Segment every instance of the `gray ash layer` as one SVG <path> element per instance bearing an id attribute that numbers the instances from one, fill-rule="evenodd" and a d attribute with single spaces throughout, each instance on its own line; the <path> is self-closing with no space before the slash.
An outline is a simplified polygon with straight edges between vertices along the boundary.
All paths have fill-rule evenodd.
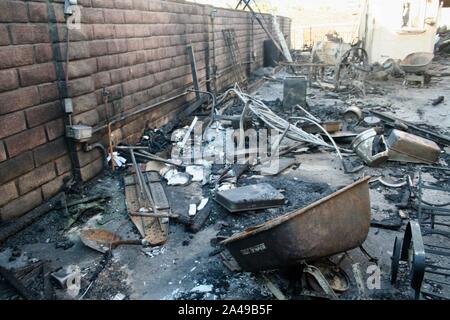
<path id="1" fill-rule="evenodd" d="M 268 183 L 283 193 L 286 199 L 286 203 L 282 207 L 253 211 L 251 213 L 247 212 L 245 214 L 239 213 L 230 213 L 219 204 L 215 203 L 212 215 L 215 219 L 229 221 L 229 226 L 221 230 L 221 234 L 225 235 L 229 235 L 266 222 L 282 215 L 304 207 L 334 192 L 326 183 L 312 183 L 301 181 L 286 177 L 281 175 L 281 176 L 258 178 L 258 183 Z M 239 181 L 241 186 L 255 183 L 254 179 L 243 178 Z"/>

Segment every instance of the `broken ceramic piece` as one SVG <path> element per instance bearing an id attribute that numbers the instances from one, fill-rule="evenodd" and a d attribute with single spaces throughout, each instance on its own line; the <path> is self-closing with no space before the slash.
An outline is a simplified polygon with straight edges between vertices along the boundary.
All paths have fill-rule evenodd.
<path id="1" fill-rule="evenodd" d="M 189 216 L 193 216 L 195 215 L 197 211 L 197 207 L 196 204 L 190 204 L 189 207 Z"/>
<path id="2" fill-rule="evenodd" d="M 186 166 L 186 173 L 190 174 L 192 177 L 192 181 L 196 182 L 203 181 L 204 179 L 204 170 L 203 166 L 197 165 L 189 165 L 191 166 Z"/>
<path id="3" fill-rule="evenodd" d="M 168 183 L 168 185 L 179 186 L 183 186 L 188 185 L 191 181 L 191 175 L 182 172 L 178 172 L 177 174 L 171 175 L 169 179 L 167 179 Z"/>

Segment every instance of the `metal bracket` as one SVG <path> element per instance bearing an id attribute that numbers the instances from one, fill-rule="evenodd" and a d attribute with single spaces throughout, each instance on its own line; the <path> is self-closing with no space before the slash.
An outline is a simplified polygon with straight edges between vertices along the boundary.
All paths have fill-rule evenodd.
<path id="1" fill-rule="evenodd" d="M 65 113 L 69 114 L 73 113 L 73 102 L 71 98 L 65 98 L 64 101 L 64 105 Z"/>
<path id="2" fill-rule="evenodd" d="M 411 272 L 411 286 L 415 291 L 416 299 L 418 299 L 420 294 L 421 287 L 425 272 L 425 266 L 426 260 L 424 247 L 423 240 L 419 223 L 416 221 L 410 221 L 407 225 L 403 242 L 400 259 L 402 261 L 407 261 L 409 265 Z"/>
<path id="3" fill-rule="evenodd" d="M 72 15 L 73 13 L 72 5 L 73 6 L 77 5 L 77 0 L 65 0 L 64 7 L 64 14 L 67 15 Z"/>

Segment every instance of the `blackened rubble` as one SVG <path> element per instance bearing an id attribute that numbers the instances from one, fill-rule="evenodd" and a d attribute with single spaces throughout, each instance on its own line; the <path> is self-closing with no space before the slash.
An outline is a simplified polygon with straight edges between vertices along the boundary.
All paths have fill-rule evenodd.
<path id="1" fill-rule="evenodd" d="M 66 202 L 55 207 L 32 224 L 8 238 L 0 247 L 0 264 L 13 272 L 21 282 L 28 280 L 20 275 L 20 269 L 40 261 L 47 261 L 53 273 L 73 265 L 80 269 L 80 288 L 75 298 L 67 295 L 67 289 L 53 284 L 54 298 L 61 299 L 190 299 L 206 300 L 229 299 L 274 299 L 268 280 L 290 299 L 338 298 L 343 299 L 415 299 L 409 278 L 411 268 L 406 261 L 398 261 L 397 281 L 391 281 L 396 252 L 393 248 L 396 239 L 404 239 L 407 226 L 413 221 L 419 221 L 423 233 L 436 218 L 436 230 L 446 231 L 450 222 L 449 216 L 430 216 L 430 207 L 421 218 L 418 213 L 419 205 L 431 203 L 434 209 L 447 207 L 450 195 L 426 190 L 420 203 L 418 169 L 426 164 L 448 169 L 450 159 L 447 146 L 430 135 L 429 140 L 438 145 L 438 160 L 432 163 L 394 162 L 387 146 L 384 159 L 371 166 L 364 164 L 361 154 L 352 149 L 353 138 L 373 128 L 377 142 L 368 146 L 369 157 L 377 154 L 382 136 L 388 136 L 394 129 L 409 132 L 411 124 L 436 134 L 449 135 L 450 120 L 441 114 L 448 113 L 447 98 L 437 104 L 429 103 L 450 88 L 449 77 L 432 76 L 426 87 L 404 86 L 402 77 L 386 72 L 380 81 L 370 77 L 363 81 L 363 88 L 351 83 L 333 85 L 334 71 L 328 68 L 322 80 L 312 79 L 307 91 L 307 105 L 287 110 L 283 107 L 283 80 L 293 75 L 291 67 L 259 70 L 268 80 L 256 91 L 247 91 L 236 85 L 230 87 L 226 98 L 215 106 L 217 111 L 230 103 L 222 115 L 240 117 L 245 107 L 251 106 L 247 119 L 242 119 L 246 129 L 262 130 L 274 126 L 285 136 L 277 146 L 284 156 L 296 160 L 286 170 L 266 176 L 256 165 L 268 160 L 257 156 L 236 167 L 233 158 L 220 164 L 205 158 L 190 158 L 188 146 L 194 136 L 193 145 L 218 157 L 221 153 L 220 142 L 226 130 L 239 128 L 236 118 L 210 122 L 210 106 L 206 105 L 182 119 L 158 128 L 142 128 L 137 144 L 123 143 L 114 149 L 128 161 L 112 173 L 107 167 L 100 176 L 76 189 L 65 189 Z M 357 221 L 367 213 L 368 218 L 357 231 L 347 222 L 344 236 L 351 238 L 367 226 L 363 241 L 331 255 L 319 255 L 314 259 L 260 273 L 242 271 L 222 241 L 246 231 L 244 238 L 269 221 L 303 208 L 361 181 L 364 185 L 359 194 L 349 196 L 348 204 L 323 209 L 336 215 L 350 211 L 360 199 L 364 208 L 349 221 Z M 285 196 L 285 202 L 277 207 L 231 213 L 215 200 L 216 191 L 267 183 Z M 112 249 L 103 255 L 85 246 L 80 240 L 80 232 L 87 229 L 102 229 L 130 241 L 142 241 L 142 245 L 115 245 L 114 240 L 106 244 Z M 346 290 L 325 294 L 332 281 L 320 289 L 312 273 L 302 272 L 327 262 L 327 274 L 346 275 L 350 285 Z M 423 178 L 435 187 L 450 187 L 450 172 L 425 167 L 422 172 Z M 356 283 L 355 265 L 362 270 L 363 282 L 368 283 L 370 267 L 379 267 L 379 286 L 361 293 Z M 449 288 L 428 277 L 423 283 L 423 288 L 443 297 L 450 297 Z M 256 257 L 270 246 L 264 239 L 254 245 L 242 247 L 241 254 Z M 346 123 L 343 113 L 351 107 L 356 107 L 362 112 L 355 123 Z M 43 278 L 36 277 L 29 289 L 39 296 L 43 291 Z M 0 279 L 0 289 L 6 289 L 8 299 L 19 298 L 5 279 Z M 431 245 L 448 246 L 448 239 L 434 235 L 426 239 Z M 352 133 L 351 139 L 337 141 L 336 148 L 328 134 Z M 405 121 L 392 124 L 374 114 L 374 110 Z M 178 174 L 187 177 L 185 183 L 171 186 L 168 182 Z M 450 262 L 445 256 L 439 256 L 432 261 L 441 267 L 448 267 Z M 440 57 L 429 68 L 449 69 Z M 347 173 L 342 166 L 342 159 L 348 160 L 352 168 L 362 168 Z M 337 222 L 330 218 L 321 225 L 320 232 Z M 200 133 L 190 126 L 201 121 Z M 303 71 L 293 68 L 297 75 L 311 76 Z M 188 171 L 202 176 L 197 181 Z M 242 145 L 251 148 L 249 138 Z M 325 244 L 318 239 L 316 249 Z M 414 142 L 408 141 L 407 147 L 414 148 Z M 381 65 L 376 67 L 376 72 L 384 71 Z M 129 186 L 135 186 L 131 193 L 126 191 Z M 365 256 L 365 250 L 374 257 Z"/>

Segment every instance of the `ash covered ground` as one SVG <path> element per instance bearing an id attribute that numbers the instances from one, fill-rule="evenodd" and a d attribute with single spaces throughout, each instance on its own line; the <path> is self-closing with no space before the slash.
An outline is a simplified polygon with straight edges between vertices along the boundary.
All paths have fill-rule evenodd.
<path id="1" fill-rule="evenodd" d="M 109 258 L 84 246 L 79 239 L 79 233 L 82 228 L 102 228 L 118 233 L 122 238 L 135 239 L 139 234 L 128 218 L 124 199 L 123 170 L 114 174 L 106 173 L 87 184 L 78 193 L 68 194 L 68 201 L 84 197 L 103 194 L 110 196 L 101 206 L 101 210 L 91 209 L 74 221 L 61 210 L 53 210 L 38 221 L 9 239 L 0 248 L 0 265 L 10 268 L 20 268 L 35 260 L 48 260 L 53 270 L 73 264 L 80 266 L 82 278 L 80 294 L 84 299 L 112 299 L 119 293 L 124 295 L 126 299 L 274 299 L 272 294 L 259 273 L 233 272 L 227 269 L 222 262 L 220 254 L 224 249 L 220 242 L 223 238 L 305 206 L 326 196 L 365 175 L 402 180 L 407 175 L 417 175 L 417 166 L 389 162 L 374 168 L 366 167 L 360 172 L 353 174 L 344 174 L 339 160 L 333 152 L 311 148 L 304 153 L 291 155 L 296 158 L 297 164 L 276 176 L 255 178 L 256 172 L 248 170 L 238 181 L 238 186 L 267 182 L 284 194 L 286 202 L 282 207 L 237 214 L 231 214 L 211 199 L 212 209 L 209 218 L 198 233 L 192 234 L 181 224 L 171 220 L 167 243 L 157 248 L 143 248 L 139 246 L 118 246 Z M 441 81 L 432 81 L 428 88 L 403 88 L 400 79 L 369 83 L 367 97 L 363 98 L 344 93 L 331 95 L 325 91 L 317 88 L 308 88 L 308 102 L 311 114 L 324 120 L 341 120 L 343 111 L 349 106 L 356 105 L 364 109 L 375 108 L 443 134 L 450 132 L 450 119 L 441 115 L 447 113 L 447 101 L 438 106 L 431 107 L 428 101 L 450 87 L 450 82 L 446 78 Z M 396 205 L 400 201 L 405 188 L 392 189 L 374 182 L 370 187 L 370 192 L 373 223 L 364 246 L 378 261 L 381 272 L 381 287 L 376 290 L 369 290 L 364 297 L 357 289 L 351 265 L 358 261 L 366 281 L 368 275 L 364 272 L 372 263 L 357 249 L 351 250 L 341 266 L 350 278 L 350 289 L 339 296 L 343 299 L 412 299 L 414 295 L 407 281 L 408 275 L 405 266 L 401 264 L 399 287 L 393 287 L 390 283 L 390 263 L 395 236 L 403 236 L 407 219 L 400 219 Z M 298 269 L 272 271 L 267 274 L 290 299 L 308 299 L 300 294 L 300 281 Z M 282 82 L 268 82 L 254 94 L 263 101 L 277 114 L 286 116 L 281 110 Z M 427 177 L 439 185 L 450 185 L 450 176 L 428 170 Z M 3 298 L 14 299 L 18 297 L 0 280 L 0 291 L 4 294 Z M 213 185 L 206 185 L 199 189 L 201 197 L 212 197 Z M 242 104 L 227 108 L 226 114 L 235 115 L 242 113 Z M 448 153 L 444 151 L 439 164 L 445 167 L 450 159 Z M 410 218 L 416 218 L 416 209 L 410 206 L 404 209 Z M 43 288 L 38 278 L 32 291 L 39 292 Z M 56 298 L 67 299 L 55 284 Z M 253 117 L 253 126 L 262 127 L 262 123 Z M 432 287 L 435 292 L 445 294 L 441 287 Z M 288 116 L 301 116 L 301 112 L 297 110 Z M 429 200 L 439 200 L 439 196 L 431 194 Z M 283 78 L 287 74 L 282 72 L 276 76 Z M 337 261 L 342 255 L 336 255 L 332 260 Z M 155 143 L 155 151 L 162 146 Z M 354 158 L 354 165 L 358 164 L 358 159 Z M 368 127 L 361 123 L 361 128 Z"/>

